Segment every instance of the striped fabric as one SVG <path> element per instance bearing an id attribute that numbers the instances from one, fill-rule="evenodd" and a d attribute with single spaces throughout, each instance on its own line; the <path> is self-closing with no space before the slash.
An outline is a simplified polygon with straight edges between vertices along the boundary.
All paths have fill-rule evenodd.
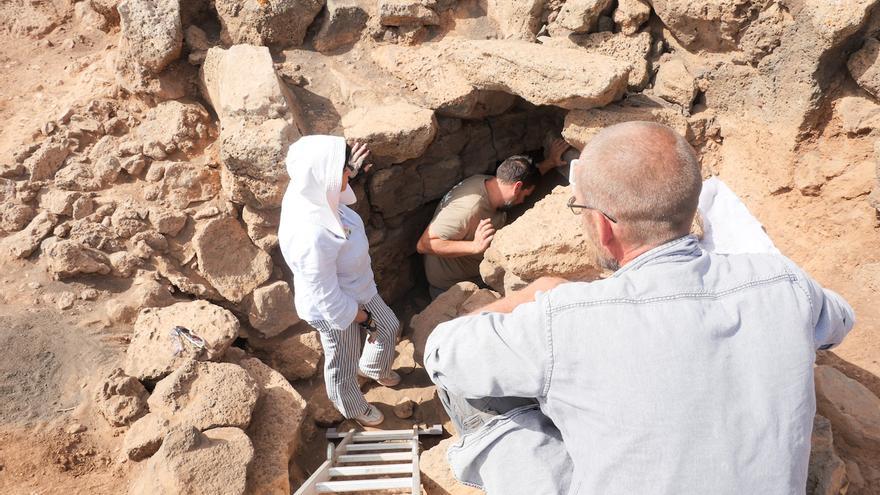
<path id="1" fill-rule="evenodd" d="M 361 392 L 357 382 L 358 365 L 363 374 L 373 379 L 382 378 L 390 372 L 394 356 L 395 346 L 400 328 L 400 321 L 377 293 L 365 306 L 373 315 L 377 327 L 374 343 L 364 342 L 363 354 L 361 351 L 361 333 L 359 325 L 354 322 L 345 329 L 334 328 L 329 322 L 323 320 L 309 321 L 310 325 L 319 331 L 321 341 L 325 356 L 324 376 L 328 397 L 345 418 L 354 418 L 367 412 L 369 405 Z"/>

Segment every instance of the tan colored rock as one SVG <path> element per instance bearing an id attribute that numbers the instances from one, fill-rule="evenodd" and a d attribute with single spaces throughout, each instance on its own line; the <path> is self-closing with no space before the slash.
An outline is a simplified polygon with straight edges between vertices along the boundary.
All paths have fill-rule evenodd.
<path id="1" fill-rule="evenodd" d="M 209 130 L 210 120 L 207 111 L 198 103 L 184 103 L 172 100 L 164 102 L 148 110 L 140 126 L 134 131 L 136 139 L 140 140 L 143 145 L 143 154 L 155 160 L 165 160 L 168 156 L 179 153 L 185 156 L 191 155 L 202 148 L 209 137 Z"/>
<path id="2" fill-rule="evenodd" d="M 844 96 L 836 101 L 834 107 L 834 111 L 841 121 L 841 126 L 846 133 L 851 134 L 859 134 L 873 131 L 880 128 L 880 106 L 871 99 L 859 96 Z"/>
<path id="3" fill-rule="evenodd" d="M 82 197 L 82 193 L 71 191 L 67 191 L 55 189 L 46 189 L 38 192 L 38 203 L 40 208 L 55 215 L 68 216 L 72 216 L 73 207 L 74 203 Z"/>
<path id="4" fill-rule="evenodd" d="M 325 3 L 320 0 L 275 0 L 264 2 L 242 2 L 235 0 L 215 0 L 215 7 L 223 29 L 221 37 L 226 45 L 242 44 L 264 45 L 282 48 L 301 45 L 307 30 Z"/>
<path id="5" fill-rule="evenodd" d="M 600 131 L 607 126 L 630 121 L 649 121 L 656 122 L 670 126 L 680 134 L 687 137 L 691 135 L 687 119 L 677 109 L 672 107 L 664 101 L 640 95 L 628 98 L 622 102 L 595 109 L 571 111 L 566 115 L 562 134 L 565 140 L 577 149 L 581 149 Z"/>
<path id="6" fill-rule="evenodd" d="M 253 290 L 253 301 L 248 316 L 250 324 L 265 337 L 273 337 L 301 321 L 295 311 L 293 292 L 285 281 L 277 281 L 269 285 Z"/>
<path id="7" fill-rule="evenodd" d="M 579 48 L 629 64 L 628 91 L 637 92 L 643 90 L 649 82 L 651 73 L 648 59 L 651 46 L 651 34 L 646 32 L 631 36 L 606 32 L 599 32 L 585 35 L 572 35 L 565 37 L 541 37 L 540 40 L 544 46 L 564 48 Z"/>
<path id="8" fill-rule="evenodd" d="M 201 433 L 194 429 L 177 429 L 168 434 L 161 447 L 133 481 L 129 489 L 129 495 L 168 495 L 186 493 L 193 495 L 244 495 L 246 487 L 247 466 L 253 461 L 254 450 L 249 438 L 241 429 L 228 427 L 212 429 Z"/>
<path id="9" fill-rule="evenodd" d="M 442 54 L 444 58 L 448 57 L 460 74 L 478 89 L 502 91 L 518 95 L 536 105 L 556 105 L 567 109 L 600 107 L 619 99 L 625 90 L 628 78 L 628 64 L 597 54 L 585 53 L 579 49 L 546 47 L 537 44 L 511 40 L 481 40 L 448 43 L 449 51 Z"/>
<path id="10" fill-rule="evenodd" d="M 491 287 L 501 292 L 518 288 L 543 276 L 556 276 L 572 280 L 594 280 L 602 273 L 602 269 L 595 265 L 595 248 L 587 238 L 582 224 L 577 216 L 559 214 L 565 211 L 567 201 L 573 194 L 570 187 L 559 186 L 527 212 L 512 223 L 497 231 L 491 246 L 486 252 L 480 270 L 483 280 Z M 541 236 L 533 235 L 540 230 Z"/>
<path id="11" fill-rule="evenodd" d="M 752 0 L 712 0 L 708 1 L 686 0 L 653 0 L 652 5 L 656 14 L 670 30 L 678 41 L 688 48 L 696 49 L 701 48 L 713 50 L 730 49 L 735 46 L 737 33 L 750 21 L 748 7 L 752 4 Z"/>
<path id="12" fill-rule="evenodd" d="M 661 63 L 661 64 L 656 76 L 653 89 L 653 94 L 668 101 L 680 105 L 688 114 L 697 92 L 696 80 L 688 70 L 683 60 L 675 57 Z"/>
<path id="13" fill-rule="evenodd" d="M 170 237 L 174 237 L 182 230 L 186 223 L 188 216 L 186 213 L 180 211 L 153 205 L 149 210 L 148 218 L 150 223 L 157 231 Z"/>
<path id="14" fill-rule="evenodd" d="M 37 213 L 33 207 L 22 204 L 16 204 L 12 202 L 4 202 L 0 199 L 0 231 L 11 232 L 15 232 L 20 231 L 26 227 L 35 217 Z"/>
<path id="15" fill-rule="evenodd" d="M 346 418 L 338 411 L 329 399 L 325 387 L 319 385 L 314 391 L 307 401 L 308 407 L 308 412 L 316 425 L 326 427 L 332 426 L 340 423 Z"/>
<path id="16" fill-rule="evenodd" d="M 104 275 L 111 272 L 111 264 L 110 259 L 105 253 L 71 240 L 61 240 L 52 244 L 46 252 L 48 259 L 48 268 L 53 277 L 57 280 L 83 274 L 99 274 Z"/>
<path id="17" fill-rule="evenodd" d="M 260 390 L 260 396 L 252 415 L 250 424 L 246 431 L 253 445 L 254 451 L 254 460 L 248 465 L 246 493 L 257 495 L 268 494 L 287 495 L 291 493 L 289 465 L 296 450 L 302 424 L 306 414 L 306 402 L 281 374 L 254 358 L 242 359 L 239 364 L 254 378 Z"/>
<path id="18" fill-rule="evenodd" d="M 47 180 L 52 179 L 57 171 L 62 167 L 70 152 L 68 146 L 62 140 L 55 138 L 50 138 L 43 142 L 42 145 L 27 158 L 24 163 L 24 167 L 29 171 L 31 180 L 36 181 Z"/>
<path id="19" fill-rule="evenodd" d="M 843 157 L 835 156 L 828 156 L 821 154 L 817 151 L 812 151 L 801 156 L 795 166 L 794 177 L 794 185 L 804 196 L 817 196 L 829 180 L 842 174 L 849 163 Z"/>
<path id="20" fill-rule="evenodd" d="M 161 169 L 161 175 L 151 195 L 145 189 L 145 199 L 158 199 L 177 209 L 184 209 L 192 203 L 206 201 L 217 197 L 221 189 L 219 172 L 203 164 L 190 162 L 172 162 L 157 164 L 155 161 L 150 171 L 156 170 L 156 175 Z"/>
<path id="21" fill-rule="evenodd" d="M 280 209 L 262 210 L 255 209 L 245 205 L 242 209 L 242 219 L 245 224 L 248 235 L 257 247 L 265 251 L 269 252 L 278 247 L 278 227 L 280 220 Z"/>
<path id="22" fill-rule="evenodd" d="M 436 135 L 438 127 L 433 111 L 402 102 L 398 102 L 386 105 L 357 109 L 345 115 L 342 120 L 346 139 L 366 143 L 370 149 L 372 155 L 389 163 L 397 163 L 420 156 L 425 151 Z"/>
<path id="23" fill-rule="evenodd" d="M 617 8 L 614 12 L 613 19 L 619 30 L 624 34 L 629 36 L 635 34 L 641 26 L 650 17 L 651 9 L 650 4 L 642 0 L 619 0 Z"/>
<path id="24" fill-rule="evenodd" d="M 408 84 L 423 98 L 427 107 L 433 109 L 440 115 L 469 119 L 478 119 L 502 113 L 511 107 L 516 99 L 514 95 L 498 91 L 485 91 L 477 89 L 465 78 L 447 64 L 438 63 L 436 45 L 425 45 L 417 47 L 406 47 L 394 45 L 384 45 L 371 50 L 372 57 L 381 67 Z"/>
<path id="25" fill-rule="evenodd" d="M 862 48 L 851 55 L 847 63 L 849 71 L 855 81 L 866 91 L 876 97 L 880 98 L 880 41 L 870 37 L 866 39 Z"/>
<path id="26" fill-rule="evenodd" d="M 489 0 L 486 5 L 486 13 L 488 17 L 497 23 L 502 39 L 512 39 L 528 41 L 534 41 L 541 26 L 541 17 L 545 2 L 541 0 Z"/>
<path id="27" fill-rule="evenodd" d="M 378 15 L 380 24 L 387 26 L 410 26 L 435 25 L 439 24 L 440 19 L 438 14 L 429 7 L 433 2 L 422 0 L 378 0 Z"/>
<path id="28" fill-rule="evenodd" d="M 95 399 L 98 409 L 112 426 L 124 426 L 139 418 L 146 412 L 148 393 L 141 383 L 133 377 L 125 375 L 122 369 L 116 368 L 107 376 L 95 390 Z"/>
<path id="29" fill-rule="evenodd" d="M 463 165 L 458 156 L 432 163 L 419 164 L 417 171 L 422 180 L 423 201 L 427 202 L 439 199 L 445 195 L 448 191 L 462 179 L 462 169 Z"/>
<path id="30" fill-rule="evenodd" d="M 410 337 L 414 347 L 414 357 L 419 364 L 423 363 L 424 349 L 429 336 L 436 326 L 459 316 L 461 306 L 466 300 L 480 289 L 476 284 L 469 282 L 462 282 L 455 285 L 432 301 L 423 311 L 413 316 L 410 322 L 412 332 Z"/>
<path id="31" fill-rule="evenodd" d="M 315 375 L 319 367 L 323 352 L 317 331 L 303 321 L 294 327 L 274 337 L 265 339 L 254 337 L 248 338 L 248 350 L 267 364 L 279 372 L 289 381 L 295 381 L 309 378 Z"/>
<path id="32" fill-rule="evenodd" d="M 421 472 L 421 482 L 428 493 L 433 493 L 453 495 L 481 495 L 484 491 L 459 483 L 455 478 L 448 464 L 447 453 L 449 447 L 459 441 L 457 435 L 443 440 L 435 446 L 423 452 L 420 457 L 419 465 Z"/>
<path id="33" fill-rule="evenodd" d="M 837 495 L 846 491 L 847 479 L 846 466 L 836 452 L 833 443 L 832 426 L 829 420 L 820 415 L 816 415 L 814 419 L 811 441 L 811 448 L 806 493 L 810 495 Z"/>
<path id="34" fill-rule="evenodd" d="M 850 163 L 846 170 L 827 184 L 824 190 L 828 196 L 837 199 L 848 200 L 869 195 L 877 182 L 874 162 L 862 160 L 854 163 Z"/>
<path id="35" fill-rule="evenodd" d="M 880 442 L 880 399 L 864 386 L 830 366 L 816 366 L 815 377 L 818 413 L 828 418 L 834 426 L 836 432 L 848 442 L 856 446 L 876 450 Z"/>
<path id="36" fill-rule="evenodd" d="M 259 396 L 259 386 L 246 370 L 236 364 L 207 362 L 188 360 L 172 373 L 158 382 L 148 401 L 150 412 L 157 414 L 168 420 L 172 427 L 181 426 L 193 427 L 200 431 L 218 427 L 232 426 L 244 429 L 248 426 Z"/>
<path id="37" fill-rule="evenodd" d="M 601 13 L 611 6 L 611 0 L 566 0 L 559 12 L 555 22 L 560 27 L 568 31 L 578 33 L 583 33 L 595 30 Z"/>
<path id="38" fill-rule="evenodd" d="M 106 256 L 112 269 L 112 274 L 118 277 L 127 278 L 133 276 L 138 269 L 143 265 L 143 260 L 131 253 L 124 251 L 119 251 Z"/>
<path id="39" fill-rule="evenodd" d="M 267 280 L 272 274 L 272 260 L 268 254 L 253 245 L 246 232 L 234 217 L 224 216 L 198 224 L 192 242 L 199 262 L 199 271 L 217 290 L 222 296 L 231 301 L 238 302 Z M 229 256 L 229 253 L 235 253 L 234 257 Z"/>
<path id="40" fill-rule="evenodd" d="M 266 47 L 237 45 L 226 50 L 216 47 L 209 50 L 200 72 L 202 93 L 215 109 L 221 121 L 220 144 L 220 157 L 223 167 L 223 185 L 234 202 L 247 204 L 259 209 L 280 207 L 280 202 L 289 179 L 284 168 L 284 159 L 289 145 L 301 135 L 294 120 L 298 111 L 293 96 L 276 75 L 271 55 Z"/>
<path id="41" fill-rule="evenodd" d="M 320 28 L 313 41 L 316 50 L 323 52 L 329 52 L 353 43 L 360 39 L 361 33 L 366 26 L 369 16 L 357 0 L 326 0 L 326 12 Z"/>
<path id="42" fill-rule="evenodd" d="M 13 258 L 26 258 L 31 255 L 45 238 L 51 234 L 58 221 L 56 215 L 46 212 L 42 212 L 35 217 L 30 222 L 24 229 L 19 231 L 0 240 L 0 246 L 2 246 L 2 251 Z"/>
<path id="43" fill-rule="evenodd" d="M 129 459 L 135 461 L 140 461 L 148 458 L 154 454 L 161 447 L 163 440 L 169 429 L 169 421 L 158 414 L 152 413 L 148 413 L 133 423 L 126 433 L 123 442 L 122 450 Z"/>
<path id="44" fill-rule="evenodd" d="M 117 157 L 109 155 L 104 155 L 92 163 L 81 160 L 74 161 L 58 171 L 54 178 L 54 185 L 61 189 L 77 191 L 96 191 L 104 189 L 116 181 L 121 170 L 121 165 Z"/>
<path id="45" fill-rule="evenodd" d="M 397 402 L 393 408 L 393 412 L 396 417 L 402 419 L 407 419 L 412 417 L 416 404 L 413 400 L 408 397 L 403 397 Z"/>
<path id="46" fill-rule="evenodd" d="M 108 318 L 112 323 L 133 323 L 141 309 L 153 307 L 155 308 L 168 306 L 177 302 L 172 295 L 170 286 L 166 283 L 162 283 L 150 277 L 137 277 L 133 283 L 131 288 L 124 293 L 107 301 L 105 307 Z"/>
<path id="47" fill-rule="evenodd" d="M 180 55 L 183 41 L 179 1 L 175 0 L 121 0 L 116 8 L 120 18 L 123 52 L 122 58 L 131 60 L 157 74 Z"/>
<path id="48" fill-rule="evenodd" d="M 191 358 L 216 361 L 220 359 L 238 335 L 240 324 L 233 314 L 227 310 L 204 301 L 180 302 L 161 309 L 148 308 L 141 311 L 135 323 L 132 338 L 127 351 L 125 367 L 125 373 L 141 380 L 155 381 L 162 378 Z M 175 326 L 184 326 L 205 341 L 205 350 L 198 351 L 184 342 L 182 351 L 178 356 L 174 355 L 174 341 L 170 333 Z"/>

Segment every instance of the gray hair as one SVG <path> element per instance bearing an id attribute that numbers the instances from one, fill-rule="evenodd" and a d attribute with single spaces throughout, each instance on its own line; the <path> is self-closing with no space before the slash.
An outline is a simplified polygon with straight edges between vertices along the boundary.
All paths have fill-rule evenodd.
<path id="1" fill-rule="evenodd" d="M 693 149 L 684 138 L 668 126 L 650 122 L 635 121 L 610 126 L 599 132 L 582 151 L 576 177 L 575 184 L 589 205 L 598 208 L 612 216 L 618 221 L 624 240 L 631 243 L 657 245 L 689 233 L 697 207 L 702 184 L 700 165 Z"/>

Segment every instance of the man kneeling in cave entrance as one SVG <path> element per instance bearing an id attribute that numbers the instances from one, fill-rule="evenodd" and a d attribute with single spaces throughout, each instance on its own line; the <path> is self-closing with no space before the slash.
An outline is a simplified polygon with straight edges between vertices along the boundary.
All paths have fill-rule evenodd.
<path id="1" fill-rule="evenodd" d="M 602 266 L 615 271 L 611 277 L 593 282 L 572 282 L 546 277 L 471 314 L 437 326 L 427 341 L 423 362 L 459 435 L 447 454 L 452 471 L 460 481 L 485 489 L 488 494 L 688 494 L 805 493 L 816 402 L 813 375 L 816 350 L 837 346 L 853 327 L 854 311 L 839 295 L 820 286 L 790 260 L 777 253 L 721 254 L 704 251 L 690 231 L 701 190 L 700 165 L 691 146 L 670 127 L 648 122 L 629 122 L 604 129 L 588 143 L 572 173 L 574 195 L 563 213 L 578 215 Z"/>
<path id="2" fill-rule="evenodd" d="M 495 176 L 477 175 L 465 179 L 446 194 L 436 209 L 433 219 L 418 241 L 417 251 L 424 256 L 424 264 L 431 297 L 435 298 L 455 284 L 464 281 L 470 281 L 483 286 L 478 270 L 485 251 L 490 246 L 496 230 L 506 225 L 507 210 L 514 206 L 520 204 L 533 192 L 542 175 L 564 164 L 562 156 L 570 146 L 562 139 L 555 139 L 545 153 L 545 159 L 535 167 L 529 157 L 522 155 L 511 156 L 499 165 Z"/>

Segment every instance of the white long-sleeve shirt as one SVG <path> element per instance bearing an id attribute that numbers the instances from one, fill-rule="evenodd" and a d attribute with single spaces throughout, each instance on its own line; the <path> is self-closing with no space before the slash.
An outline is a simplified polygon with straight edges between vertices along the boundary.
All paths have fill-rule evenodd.
<path id="1" fill-rule="evenodd" d="M 339 328 L 347 328 L 355 319 L 359 306 L 365 304 L 377 293 L 369 253 L 369 245 L 362 220 L 358 214 L 346 206 L 339 205 L 340 219 L 349 238 L 341 238 L 322 226 L 298 222 L 289 231 L 289 242 L 282 243 L 281 248 L 284 257 L 294 274 L 295 305 L 298 315 L 308 321 L 324 320 Z"/>

